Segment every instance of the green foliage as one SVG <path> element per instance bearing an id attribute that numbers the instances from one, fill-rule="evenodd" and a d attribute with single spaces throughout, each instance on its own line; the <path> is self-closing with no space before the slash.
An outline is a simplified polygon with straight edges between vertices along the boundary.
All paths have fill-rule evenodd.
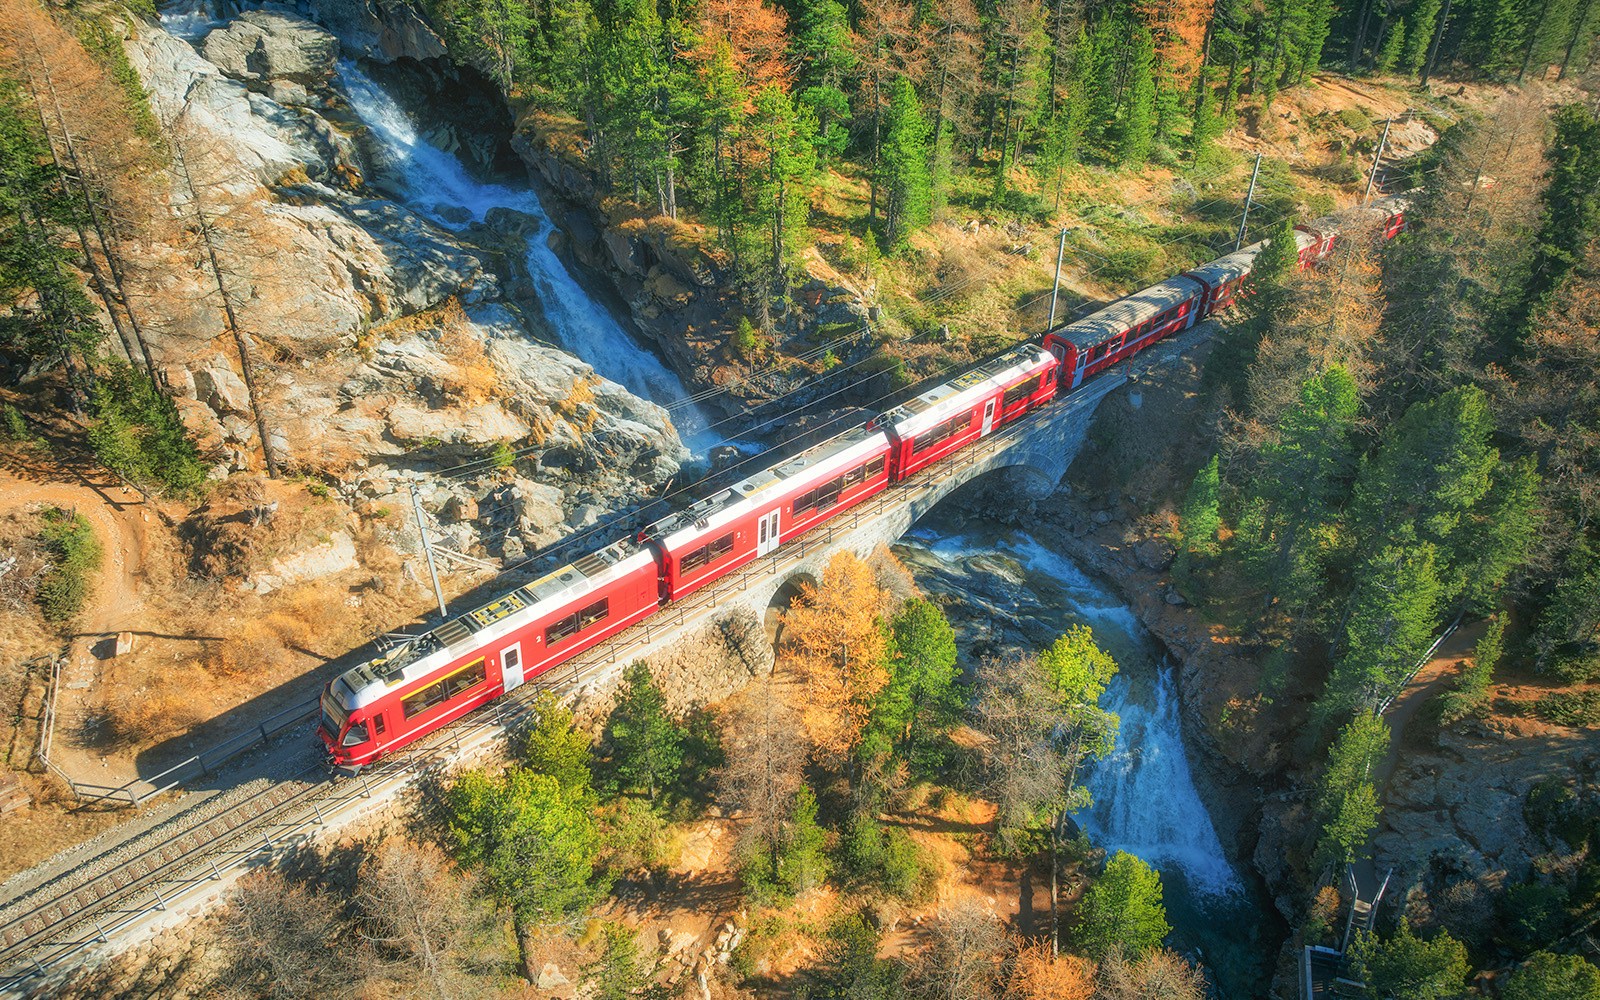
<path id="1" fill-rule="evenodd" d="M 73 620 L 81 610 L 88 594 L 87 574 L 98 569 L 103 559 L 103 550 L 90 523 L 79 514 L 55 508 L 48 508 L 42 512 L 38 538 L 50 556 L 53 564 L 50 571 L 38 584 L 35 597 L 46 620 L 55 623 L 64 623 Z"/>
<path id="2" fill-rule="evenodd" d="M 747 893 L 758 902 L 772 902 L 786 899 L 821 885 L 827 876 L 829 868 L 825 850 L 827 835 L 817 822 L 818 805 L 814 793 L 806 786 L 802 786 L 795 799 L 788 822 L 784 824 L 777 843 L 771 845 L 771 852 L 761 851 L 741 860 L 741 874 Z"/>
<path id="3" fill-rule="evenodd" d="M 464 773 L 445 793 L 446 841 L 459 861 L 477 872 L 486 889 L 511 909 L 520 925 L 559 924 L 583 912 L 600 893 L 594 876 L 600 843 L 591 796 L 563 788 L 555 777 L 513 767 L 497 778 L 476 770 Z"/>
<path id="4" fill-rule="evenodd" d="M 1079 924 L 1074 938 L 1085 952 L 1099 960 L 1117 948 L 1136 955 L 1160 946 L 1171 929 L 1167 922 L 1159 873 L 1142 860 L 1119 850 L 1107 863 L 1105 870 L 1086 892 L 1079 907 Z"/>
<path id="5" fill-rule="evenodd" d="M 493 468 L 502 470 L 510 468 L 515 464 L 517 457 L 517 451 L 506 441 L 497 441 L 490 450 L 487 458 Z"/>
<path id="6" fill-rule="evenodd" d="M 687 736 L 685 728 L 667 712 L 664 694 L 656 683 L 647 664 L 641 661 L 630 666 L 624 675 L 623 687 L 609 721 L 608 733 L 612 751 L 611 764 L 623 789 L 644 790 L 650 801 L 655 802 L 659 793 L 673 784 L 682 764 L 682 749 Z"/>
<path id="7" fill-rule="evenodd" d="M 1327 767 L 1318 785 L 1315 800 L 1315 811 L 1319 832 L 1313 860 L 1313 868 L 1319 872 L 1335 869 L 1354 860 L 1377 824 L 1379 805 L 1371 773 L 1388 751 L 1391 733 L 1387 724 L 1375 714 L 1363 712 L 1356 715 L 1341 731 L 1330 749 Z"/>
<path id="8" fill-rule="evenodd" d="M 1406 29 L 1404 20 L 1395 22 L 1385 38 L 1375 62 L 1375 67 L 1379 73 L 1390 73 L 1399 62 L 1404 49 Z"/>
<path id="9" fill-rule="evenodd" d="M 923 116 L 919 100 L 909 80 L 902 78 L 896 82 L 886 118 L 885 133 L 880 154 L 883 167 L 882 186 L 886 195 L 884 214 L 886 243 L 892 253 L 903 252 L 908 246 L 909 235 L 931 222 L 931 182 L 927 142 L 928 126 Z"/>
<path id="10" fill-rule="evenodd" d="M 1396 692 L 1431 644 L 1442 596 L 1434 547 L 1428 544 L 1396 544 L 1378 552 L 1357 568 L 1357 582 L 1349 599 L 1348 620 L 1344 638 L 1344 650 L 1316 704 L 1315 714 L 1325 727 L 1364 709 L 1375 707 Z"/>
<path id="11" fill-rule="evenodd" d="M 100 463 L 136 485 L 180 496 L 192 496 L 198 492 L 206 479 L 206 468 L 184 426 L 173 401 L 143 372 L 121 362 L 109 362 L 91 395 L 91 407 L 96 420 L 87 437 Z"/>
<path id="12" fill-rule="evenodd" d="M 802 984 L 798 993 L 802 1000 L 895 1000 L 902 995 L 902 974 L 894 962 L 878 959 L 879 937 L 861 916 L 853 914 L 843 918 L 829 929 L 827 936 L 828 944 L 817 966 L 811 970 L 810 981 Z"/>
<path id="13" fill-rule="evenodd" d="M 608 921 L 602 925 L 600 953 L 595 960 L 584 967 L 583 974 L 590 991 L 588 995 L 598 1000 L 627 1000 L 638 995 L 650 981 L 649 967 L 641 960 L 637 937 L 634 931 L 621 924 Z"/>
<path id="14" fill-rule="evenodd" d="M 890 623 L 889 679 L 874 708 L 874 723 L 890 734 L 900 755 L 911 759 L 931 734 L 955 722 L 964 703 L 956 684 L 960 674 L 954 632 L 940 607 L 919 597 L 908 600 Z"/>
<path id="15" fill-rule="evenodd" d="M 1588 689 L 1555 691 L 1540 697 L 1535 704 L 1536 712 L 1546 720 L 1559 725 L 1586 728 L 1600 728 L 1600 691 Z"/>
<path id="16" fill-rule="evenodd" d="M 1500 902 L 1500 917 L 1497 936 L 1504 943 L 1519 950 L 1530 950 L 1546 946 L 1564 934 L 1567 930 L 1569 891 L 1564 884 L 1534 881 L 1514 886 L 1506 891 Z"/>
<path id="17" fill-rule="evenodd" d="M 1540 617 L 1534 639 L 1537 669 L 1571 682 L 1600 676 L 1600 560 L 1586 543 L 1580 541 L 1568 554 L 1566 565 L 1553 590 Z"/>
<path id="18" fill-rule="evenodd" d="M 104 66 L 108 74 L 123 93 L 124 112 L 131 123 L 135 134 L 151 143 L 160 143 L 162 139 L 160 124 L 150 106 L 148 93 L 144 88 L 140 77 L 129 61 L 121 39 L 113 33 L 108 22 L 97 17 L 82 22 L 78 36 L 85 49 Z M 154 19 L 156 15 L 154 0 L 136 0 L 128 9 Z"/>
<path id="19" fill-rule="evenodd" d="M 581 795 L 587 794 L 591 787 L 591 760 L 590 741 L 587 735 L 577 730 L 573 713 L 552 691 L 542 691 L 532 706 L 533 724 L 522 737 L 519 755 L 524 766 L 533 772 L 554 777 L 565 792 Z"/>
<path id="20" fill-rule="evenodd" d="M 1600 1000 L 1600 969 L 1580 956 L 1556 955 L 1544 950 L 1533 954 L 1508 978 L 1501 992 L 1502 1000 Z"/>
<path id="21" fill-rule="evenodd" d="M 1476 646 L 1473 659 L 1462 672 L 1448 692 L 1441 696 L 1440 719 L 1442 725 L 1450 725 L 1464 718 L 1482 713 L 1486 708 L 1493 672 L 1503 652 L 1504 619 L 1497 617 L 1490 620 L 1483 635 Z"/>
<path id="22" fill-rule="evenodd" d="M 1600 230 L 1600 115 L 1584 104 L 1573 104 L 1560 108 L 1553 117 L 1555 132 L 1546 152 L 1551 164 L 1548 184 L 1543 193 L 1543 214 L 1536 240 L 1531 272 L 1520 307 L 1511 317 L 1513 335 L 1526 335 L 1526 326 L 1566 282 L 1583 257 L 1587 245 Z"/>
<path id="23" fill-rule="evenodd" d="M 1120 124 L 1120 137 L 1117 147 L 1117 158 L 1120 163 L 1135 164 L 1148 160 L 1157 131 L 1156 110 L 1157 89 L 1154 73 L 1155 52 L 1154 41 L 1148 29 L 1140 25 L 1133 29 L 1131 47 L 1127 56 L 1127 99 L 1124 117 Z"/>
<path id="24" fill-rule="evenodd" d="M 877 889 L 890 896 L 909 900 L 917 898 L 928 888 L 928 870 L 921 851 L 907 832 L 899 827 L 885 827 L 865 811 L 856 811 L 850 818 L 840 844 L 846 874 L 863 888 Z"/>
<path id="25" fill-rule="evenodd" d="M 1446 1000 L 1462 993 L 1470 969 L 1465 946 L 1444 931 L 1429 941 L 1414 935 L 1408 923 L 1402 921 L 1395 935 L 1385 941 L 1368 932 L 1360 932 L 1350 951 L 1353 977 L 1366 983 L 1366 996 L 1381 1000 L 1394 997 L 1404 997 L 1408 1000 Z"/>
<path id="26" fill-rule="evenodd" d="M 754 360 L 760 352 L 760 342 L 755 330 L 748 317 L 741 316 L 730 341 L 737 356 L 746 361 Z"/>
<path id="27" fill-rule="evenodd" d="M 1180 527 L 1179 550 L 1174 571 L 1177 577 L 1187 582 L 1192 579 L 1196 560 L 1215 555 L 1218 551 L 1217 536 L 1222 523 L 1220 511 L 1220 482 L 1219 457 L 1215 454 L 1195 475 L 1190 485 L 1180 513 Z"/>
<path id="28" fill-rule="evenodd" d="M 14 406 L 10 404 L 0 404 L 0 441 L 12 443 L 21 443 L 31 441 L 33 436 L 21 412 Z"/>

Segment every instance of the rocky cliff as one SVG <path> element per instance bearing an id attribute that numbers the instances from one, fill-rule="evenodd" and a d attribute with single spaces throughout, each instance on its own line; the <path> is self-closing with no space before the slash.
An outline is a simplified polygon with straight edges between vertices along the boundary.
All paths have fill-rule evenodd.
<path id="1" fill-rule="evenodd" d="M 337 84 L 340 54 L 392 60 L 440 59 L 444 47 L 421 19 L 404 4 L 328 2 L 305 7 L 324 24 L 282 9 L 245 10 L 220 22 L 168 17 L 168 26 L 130 23 L 126 48 L 173 140 L 174 160 L 162 187 L 171 227 L 153 234 L 144 256 L 141 295 L 153 346 L 186 420 L 221 473 L 261 467 L 264 443 L 283 467 L 341 478 L 356 493 L 380 500 L 417 473 L 497 454 L 505 456 L 430 504 L 442 510 L 454 496 L 475 504 L 511 488 L 521 503 L 538 491 L 543 502 L 537 511 L 516 510 L 509 524 L 468 523 L 473 532 L 511 549 L 541 544 L 595 518 L 592 508 L 625 507 L 676 473 L 685 452 L 665 411 L 596 376 L 591 366 L 559 349 L 543 322 L 537 294 L 516 272 L 521 249 L 515 220 L 453 225 L 422 215 L 368 183 L 381 169 L 368 132 L 350 111 Z M 239 338 L 229 326 L 227 307 L 237 316 Z M 502 471 L 514 449 L 518 467 Z"/>

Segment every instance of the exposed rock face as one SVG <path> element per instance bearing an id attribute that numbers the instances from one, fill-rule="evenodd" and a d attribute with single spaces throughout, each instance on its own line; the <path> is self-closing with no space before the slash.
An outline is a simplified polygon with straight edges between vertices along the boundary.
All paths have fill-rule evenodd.
<path id="1" fill-rule="evenodd" d="M 385 62 L 406 58 L 421 61 L 444 58 L 447 54 L 443 41 L 412 5 L 404 0 L 305 0 L 305 6 L 312 17 L 336 34 L 347 54 Z"/>
<path id="2" fill-rule="evenodd" d="M 210 33 L 202 44 L 204 58 L 228 76 L 242 80 L 285 80 L 303 84 L 318 84 L 332 76 L 339 50 L 339 41 L 334 35 L 305 19 L 277 11 L 251 10 L 243 13 L 233 22 Z"/>
<path id="3" fill-rule="evenodd" d="M 179 137 L 200 201 L 178 175 L 170 186 L 174 217 L 191 220 L 197 204 L 212 218 L 227 287 L 252 353 L 253 400 L 217 294 L 217 279 L 190 247 L 177 240 L 148 248 L 146 326 L 184 417 L 221 473 L 260 466 L 262 446 L 253 411 L 264 411 L 269 447 L 286 466 L 348 477 L 351 488 L 381 502 L 396 492 L 401 480 L 385 475 L 383 464 L 404 456 L 411 469 L 482 459 L 492 448 L 510 446 L 543 505 L 518 528 L 518 544 L 543 545 L 569 532 L 568 506 L 628 507 L 675 471 L 685 452 L 664 410 L 596 377 L 589 365 L 530 336 L 528 316 L 506 292 L 504 238 L 481 226 L 456 232 L 370 190 L 361 179 L 370 172 L 357 129 L 328 109 L 341 103 L 329 86 L 340 40 L 347 50 L 428 59 L 443 48 L 404 4 L 311 2 L 309 13 L 344 33 L 341 40 L 301 17 L 274 11 L 249 11 L 206 36 L 203 59 L 188 42 L 142 25 L 126 47 L 162 118 L 181 121 Z M 459 484 L 460 498 L 476 502 L 496 487 L 498 468 L 485 463 L 483 476 Z M 477 517 L 456 525 L 452 543 L 467 549 L 484 543 Z"/>
<path id="4" fill-rule="evenodd" d="M 1600 767 L 1600 732 L 1549 727 L 1547 731 L 1526 734 L 1504 731 L 1479 722 L 1467 722 L 1440 732 L 1436 747 L 1417 746 L 1410 740 L 1384 794 L 1384 808 L 1375 841 L 1375 859 L 1381 867 L 1393 866 L 1402 886 L 1423 877 L 1433 856 L 1447 861 L 1453 869 L 1469 873 L 1505 873 L 1513 882 L 1526 876 L 1535 855 L 1542 852 L 1538 836 L 1527 828 L 1523 807 L 1532 788 L 1550 778 L 1566 785 L 1575 775 L 1592 774 Z"/>

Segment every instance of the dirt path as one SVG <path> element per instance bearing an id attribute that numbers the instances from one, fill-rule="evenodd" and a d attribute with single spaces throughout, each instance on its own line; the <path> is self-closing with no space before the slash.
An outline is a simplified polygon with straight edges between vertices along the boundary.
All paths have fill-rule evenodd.
<path id="1" fill-rule="evenodd" d="M 72 636 L 58 704 L 58 731 L 69 731 L 103 700 L 94 688 L 99 678 L 101 662 L 112 654 L 118 631 L 140 631 L 146 619 L 144 592 L 151 556 L 152 532 L 161 530 L 158 516 L 138 494 L 112 482 L 91 480 L 39 482 L 0 472 L 0 510 L 54 507 L 79 513 L 92 527 L 104 551 L 101 567 L 91 578 L 92 590 L 76 623 L 78 630 Z M 60 741 L 57 764 L 77 777 L 84 762 L 72 760 L 67 740 Z"/>

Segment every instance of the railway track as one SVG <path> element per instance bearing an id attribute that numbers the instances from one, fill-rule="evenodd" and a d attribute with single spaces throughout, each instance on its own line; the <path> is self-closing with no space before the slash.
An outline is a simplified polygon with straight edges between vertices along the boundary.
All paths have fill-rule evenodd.
<path id="1" fill-rule="evenodd" d="M 555 668 L 453 724 L 422 739 L 353 778 L 333 780 L 320 776 L 320 764 L 304 767 L 212 815 L 184 824 L 181 816 L 152 832 L 155 843 L 121 859 L 116 847 L 78 867 L 108 869 L 74 886 L 64 877 L 45 884 L 11 906 L 15 913 L 0 913 L 0 994 L 33 996 L 63 982 L 72 969 L 133 924 L 180 903 L 199 888 L 312 838 L 332 815 L 345 813 L 355 800 L 386 796 L 430 769 L 475 752 L 515 730 L 531 716 L 537 694 L 549 690 L 564 699 L 643 654 L 658 642 L 674 640 L 689 628 L 709 623 L 727 600 L 765 579 L 785 573 L 847 533 L 927 494 L 965 468 L 980 463 L 1024 432 L 1029 423 L 1020 422 L 995 433 L 956 457 L 855 508 L 737 572 L 650 617 L 620 635 Z M 290 731 L 310 742 L 312 732 L 298 728 Z M 1064 404 L 1056 401 L 1036 412 L 1053 412 Z"/>

